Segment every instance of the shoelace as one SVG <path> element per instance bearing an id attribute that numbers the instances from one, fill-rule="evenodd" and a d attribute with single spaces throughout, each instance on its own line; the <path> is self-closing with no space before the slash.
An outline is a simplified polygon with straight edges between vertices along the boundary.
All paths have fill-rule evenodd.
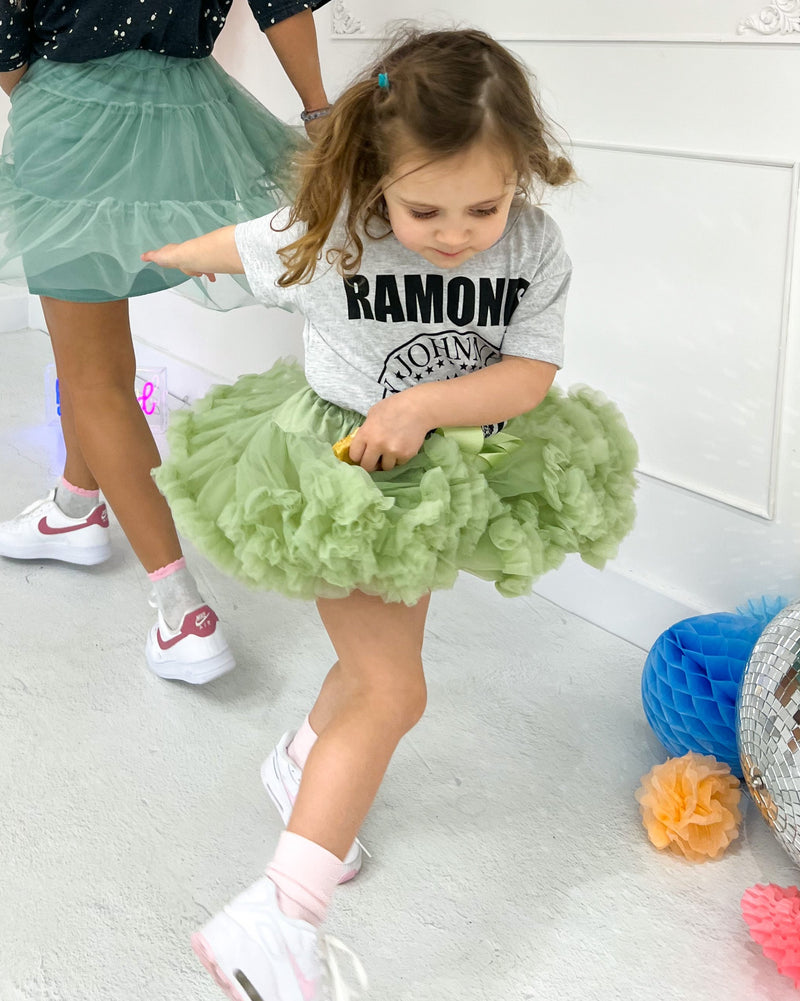
<path id="1" fill-rule="evenodd" d="M 327 991 L 324 1001 L 358 1001 L 365 998 L 368 985 L 366 973 L 360 961 L 353 951 L 338 939 L 332 936 L 323 936 L 320 941 L 320 951 Z M 340 959 L 348 960 L 357 981 L 355 988 L 347 983 L 340 965 Z"/>
<path id="2" fill-rule="evenodd" d="M 49 501 L 54 500 L 55 493 L 53 492 L 46 497 L 34 501 L 25 508 L 16 518 L 20 518 L 35 511 L 38 508 Z"/>

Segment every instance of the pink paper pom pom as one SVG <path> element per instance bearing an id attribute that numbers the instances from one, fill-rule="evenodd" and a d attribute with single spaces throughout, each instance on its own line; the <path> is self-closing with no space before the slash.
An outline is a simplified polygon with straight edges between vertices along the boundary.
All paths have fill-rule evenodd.
<path id="1" fill-rule="evenodd" d="M 749 927 L 751 936 L 762 948 L 765 956 L 775 961 L 779 972 L 793 979 L 795 988 L 800 988 L 800 892 L 797 887 L 782 888 L 773 884 L 765 885 L 759 884 L 745 891 L 741 903 L 743 916 Z"/>

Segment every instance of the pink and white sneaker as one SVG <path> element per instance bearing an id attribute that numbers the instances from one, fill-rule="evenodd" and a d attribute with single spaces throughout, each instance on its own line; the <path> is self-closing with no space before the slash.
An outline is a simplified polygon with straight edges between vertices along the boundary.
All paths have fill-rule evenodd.
<path id="1" fill-rule="evenodd" d="M 95 565 L 108 559 L 111 554 L 108 513 L 105 503 L 100 501 L 86 517 L 72 518 L 63 513 L 55 502 L 55 490 L 51 490 L 46 498 L 34 502 L 13 519 L 0 523 L 0 555 L 14 559 L 52 559 L 78 565 Z"/>
<path id="2" fill-rule="evenodd" d="M 192 947 L 203 964 L 231 1001 L 357 1001 L 366 997 L 367 981 L 362 965 L 355 955 L 337 939 L 319 935 L 316 928 L 304 921 L 288 918 L 278 907 L 275 884 L 264 876 L 232 901 L 192 937 Z M 347 958 L 352 968 L 353 976 L 349 986 L 341 969 L 340 958 Z M 357 983 L 357 989 L 353 990 L 353 978 Z"/>
<path id="3" fill-rule="evenodd" d="M 192 684 L 204 684 L 221 676 L 235 667 L 235 661 L 219 625 L 216 613 L 206 604 L 186 613 L 178 630 L 171 630 L 159 610 L 157 624 L 153 626 L 148 634 L 145 651 L 148 666 L 158 676 L 167 680 L 179 680 Z"/>
<path id="4" fill-rule="evenodd" d="M 294 732 L 286 732 L 261 767 L 262 781 L 281 817 L 285 826 L 287 825 L 298 793 L 302 775 L 302 771 L 291 758 L 288 753 L 288 748 L 294 737 Z M 356 839 L 342 864 L 342 871 L 338 880 L 339 884 L 346 883 L 358 874 L 363 864 L 363 849 L 360 841 Z"/>

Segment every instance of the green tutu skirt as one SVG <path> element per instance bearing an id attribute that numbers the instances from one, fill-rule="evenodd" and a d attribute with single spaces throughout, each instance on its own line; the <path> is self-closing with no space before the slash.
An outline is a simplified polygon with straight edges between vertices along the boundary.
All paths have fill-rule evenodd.
<path id="1" fill-rule="evenodd" d="M 140 262 L 143 251 L 193 237 L 225 225 L 263 215 L 285 201 L 289 163 L 303 138 L 271 114 L 211 59 L 180 59 L 138 50 L 80 64 L 37 60 L 13 91 L 11 112 L 0 165 L 0 281 L 25 280 L 31 292 L 70 301 L 93 302 L 126 298 L 172 287 L 188 281 L 183 273 Z"/>
<path id="2" fill-rule="evenodd" d="M 173 414 L 168 434 L 171 456 L 153 475 L 169 502 L 178 528 L 221 569 L 255 587 L 273 589 L 295 598 L 343 597 L 354 589 L 411 605 L 431 589 L 452 588 L 460 569 L 493 582 L 503 596 L 528 593 L 534 580 L 562 563 L 567 553 L 577 553 L 593 567 L 603 567 L 634 522 L 636 444 L 619 411 L 600 394 L 583 387 L 564 394 L 554 388 L 536 410 L 509 421 L 501 434 L 485 439 L 479 428 L 430 434 L 416 457 L 391 471 L 370 473 L 336 459 L 331 446 L 364 422 L 361 415 L 325 402 L 310 388 L 296 362 L 280 362 L 265 374 L 244 376 L 232 386 L 217 386 L 190 411 Z"/>

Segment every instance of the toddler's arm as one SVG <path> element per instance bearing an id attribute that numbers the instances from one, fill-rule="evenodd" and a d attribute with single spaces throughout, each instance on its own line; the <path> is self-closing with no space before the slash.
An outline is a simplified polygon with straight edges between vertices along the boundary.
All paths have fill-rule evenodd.
<path id="1" fill-rule="evenodd" d="M 515 356 L 504 356 L 501 362 L 462 377 L 441 382 L 424 383 L 383 399 L 372 407 L 349 447 L 350 458 L 367 470 L 388 469 L 405 462 L 418 452 L 428 431 L 439 427 L 456 426 L 477 426 L 504 421 L 533 409 L 543 400 L 555 377 L 557 366 L 546 362 Z"/>
<path id="2" fill-rule="evenodd" d="M 534 409 L 544 398 L 550 388 L 558 370 L 556 365 L 534 359 L 505 355 L 502 361 L 458 379 L 441 382 L 424 383 L 407 391 L 415 395 L 407 401 L 423 413 L 429 428 L 452 426 L 468 426 L 498 423 Z"/>
<path id="3" fill-rule="evenodd" d="M 176 268 L 191 276 L 206 276 L 213 281 L 216 273 L 233 274 L 244 274 L 244 268 L 235 243 L 234 235 L 235 225 L 230 225 L 182 243 L 168 244 L 157 250 L 150 250 L 141 255 L 141 259 L 146 262 L 152 262 L 166 268 Z"/>

